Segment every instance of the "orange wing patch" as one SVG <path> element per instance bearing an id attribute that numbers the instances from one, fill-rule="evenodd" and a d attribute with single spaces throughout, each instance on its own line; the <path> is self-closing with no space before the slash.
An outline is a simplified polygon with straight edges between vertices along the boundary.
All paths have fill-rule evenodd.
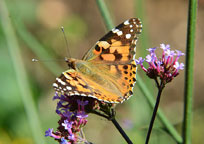
<path id="1" fill-rule="evenodd" d="M 115 61 L 116 58 L 114 54 L 102 54 L 101 56 L 101 60 L 102 59 L 106 61 Z"/>

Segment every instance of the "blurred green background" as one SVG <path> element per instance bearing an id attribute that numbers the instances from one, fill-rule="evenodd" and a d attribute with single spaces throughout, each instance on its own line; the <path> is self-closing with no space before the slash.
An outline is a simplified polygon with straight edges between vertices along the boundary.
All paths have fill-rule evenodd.
<path id="1" fill-rule="evenodd" d="M 41 130 L 37 133 L 44 137 L 44 132 L 49 128 L 57 129 L 57 122 L 59 118 L 55 112 L 56 102 L 51 100 L 54 94 L 52 84 L 62 71 L 66 70 L 67 66 L 63 60 L 67 54 L 67 50 L 64 38 L 60 29 L 61 25 L 65 28 L 65 32 L 67 36 L 69 50 L 73 58 L 81 58 L 89 48 L 107 32 L 102 18 L 94 0 L 79 0 L 75 1 L 71 0 L 6 0 L 6 5 L 1 5 L 4 1 L 0 0 L 0 14 L 1 18 L 0 27 L 0 92 L 0 144 L 32 144 L 36 143 L 32 135 L 30 124 L 30 119 L 35 119 L 35 113 L 28 118 L 24 105 L 26 103 L 23 99 L 20 87 L 30 90 L 32 95 L 39 119 Z M 169 1 L 163 0 L 150 0 L 142 1 L 142 6 L 138 1 L 130 0 L 123 1 L 115 0 L 110 1 L 106 0 L 106 3 L 111 14 L 112 19 L 116 25 L 132 17 L 141 17 L 143 24 L 143 32 L 138 42 L 137 51 L 137 58 L 143 55 L 144 49 L 157 46 L 162 43 L 170 44 L 173 49 L 177 49 L 185 52 L 186 40 L 187 18 L 187 13 L 188 7 L 187 0 L 173 0 Z M 194 91 L 194 98 L 192 136 L 193 144 L 199 144 L 203 141 L 204 125 L 204 117 L 203 113 L 204 109 L 204 88 L 203 63 L 202 59 L 204 40 L 204 0 L 199 0 L 198 17 L 195 54 Z M 136 85 L 134 96 L 126 102 L 117 106 L 117 117 L 118 121 L 130 137 L 136 143 L 144 143 L 145 138 L 152 110 Z M 167 117 L 179 132 L 181 132 L 183 109 L 184 72 L 183 70 L 177 78 L 167 85 L 162 96 L 160 108 L 162 109 Z M 109 143 L 118 144 L 126 143 L 114 127 L 111 122 L 97 116 L 89 114 L 88 123 L 85 127 L 86 138 L 90 141 L 97 144 Z M 6 15 L 4 8 L 8 10 L 11 23 L 17 38 L 22 58 L 28 78 L 29 85 L 25 84 L 20 85 L 16 77 L 16 71 L 14 67 L 18 68 L 18 61 L 14 61 L 11 54 L 12 49 L 8 50 L 8 43 L 13 42 L 12 40 L 5 36 L 5 31 L 9 25 L 5 24 L 4 18 Z M 157 119 L 154 128 L 150 142 L 150 144 L 174 144 L 176 143 L 162 128 L 161 122 Z M 157 95 L 154 83 L 145 79 L 153 95 Z M 45 138 L 45 143 L 57 143 L 51 138 Z M 40 59 L 40 62 L 32 62 L 32 58 Z M 138 72 L 142 74 L 142 70 L 139 67 Z M 185 62 L 183 57 L 180 62 Z M 61 67 L 56 66 L 57 62 Z"/>

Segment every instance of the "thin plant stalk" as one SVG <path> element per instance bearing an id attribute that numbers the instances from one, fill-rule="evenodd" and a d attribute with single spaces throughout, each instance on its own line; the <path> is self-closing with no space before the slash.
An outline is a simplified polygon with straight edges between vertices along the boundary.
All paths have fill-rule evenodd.
<path id="1" fill-rule="evenodd" d="M 8 12 L 7 6 L 4 0 L 0 0 L 0 20 L 2 24 L 3 29 L 7 43 L 11 58 L 14 68 L 18 85 L 21 93 L 21 96 L 25 109 L 28 119 L 31 131 L 35 141 L 35 143 L 40 144 L 45 143 L 44 137 L 42 134 L 41 126 L 40 125 L 40 121 L 35 105 L 34 101 L 32 97 L 32 93 L 30 87 L 30 85 L 28 81 L 27 74 L 24 65 L 22 57 L 18 43 L 17 38 L 15 34 L 14 29 L 11 22 L 9 15 L 9 10 Z"/>
<path id="2" fill-rule="evenodd" d="M 149 142 L 150 137 L 153 127 L 154 123 L 157 113 L 159 106 L 161 96 L 163 88 L 164 88 L 163 84 L 161 83 L 158 87 L 158 93 L 156 102 L 153 112 L 149 127 L 147 135 L 145 144 L 148 144 Z"/>
<path id="3" fill-rule="evenodd" d="M 131 140 L 129 138 L 124 131 L 120 126 L 118 122 L 117 122 L 115 118 L 112 118 L 111 120 L 114 125 L 118 130 L 123 137 L 126 141 L 128 144 L 133 144 Z"/>
<path id="4" fill-rule="evenodd" d="M 182 139 L 180 135 L 179 134 L 168 120 L 160 110 L 159 109 L 157 114 L 161 122 L 162 122 L 169 133 L 175 140 L 176 142 L 181 143 L 182 143 Z M 152 95 L 148 88 L 147 88 L 145 84 L 142 80 L 138 74 L 137 77 L 137 82 L 138 80 L 137 84 L 147 100 L 151 107 L 154 108 L 155 100 L 154 100 Z M 104 14 L 108 14 L 109 15 L 109 16 L 104 16 L 109 18 L 105 20 L 104 21 L 106 24 L 108 30 L 110 30 L 114 27 L 112 23 L 111 25 L 112 22 L 107 22 L 107 21 L 108 20 L 108 21 L 112 21 L 110 17 L 110 14 L 109 13 L 107 8 L 103 9 L 103 7 L 99 5 L 102 3 L 102 5 L 106 5 L 105 4 L 103 0 L 97 0 L 95 1 L 100 1 L 100 3 L 97 3 L 100 10 L 102 17 Z"/>
<path id="5" fill-rule="evenodd" d="M 192 116 L 192 112 L 193 94 L 193 76 L 194 58 L 194 54 L 195 40 L 196 24 L 197 6 L 197 0 L 189 0 L 188 17 L 187 36 L 186 55 L 186 61 L 185 80 L 184 99 L 184 110 L 183 127 L 183 131 L 182 129 L 183 135 L 183 143 L 186 144 L 191 144 L 191 133 L 192 125 L 191 127 Z"/>
<path id="6" fill-rule="evenodd" d="M 162 111 L 163 110 L 158 109 L 157 114 L 157 116 L 168 132 L 177 143 L 181 144 L 182 142 L 182 138 L 176 130 L 172 125 L 170 122 L 165 116 Z M 152 108 L 154 108 L 155 102 L 155 101 L 152 95 L 146 85 L 143 81 L 139 75 L 137 75 L 137 84 L 143 94 L 147 100 L 147 101 Z"/>

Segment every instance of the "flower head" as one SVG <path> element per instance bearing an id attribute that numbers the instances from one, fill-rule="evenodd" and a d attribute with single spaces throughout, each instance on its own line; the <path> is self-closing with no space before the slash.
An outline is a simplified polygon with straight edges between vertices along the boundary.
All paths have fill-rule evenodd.
<path id="1" fill-rule="evenodd" d="M 85 106 L 88 105 L 89 101 L 87 100 L 82 100 L 82 97 L 79 97 L 69 96 L 65 94 L 58 94 L 57 92 L 53 98 L 55 100 L 59 100 L 57 104 L 56 111 L 56 113 L 62 118 L 58 121 L 59 125 L 58 130 L 55 132 L 52 131 L 54 130 L 49 128 L 45 133 L 45 136 L 49 136 L 54 138 L 61 144 L 66 144 L 77 143 L 78 140 L 83 141 L 81 140 L 87 141 L 82 138 L 81 137 L 80 132 L 87 122 L 87 119 L 88 115 L 85 110 Z"/>
<path id="2" fill-rule="evenodd" d="M 56 109 L 56 113 L 60 116 L 60 120 L 58 122 L 59 125 L 56 132 L 49 128 L 45 133 L 45 136 L 53 137 L 56 140 L 61 144 L 69 144 L 81 142 L 85 142 L 87 141 L 82 134 L 83 134 L 82 129 L 86 124 L 87 122 L 88 113 L 93 112 L 91 113 L 95 113 L 95 111 L 101 111 L 108 115 L 108 114 L 113 106 L 113 104 L 109 104 L 101 102 L 93 98 L 80 96 L 70 96 L 65 93 L 62 94 L 57 92 L 53 98 L 53 100 L 58 100 L 57 106 Z M 99 114 L 102 115 L 102 113 Z"/>
<path id="3" fill-rule="evenodd" d="M 149 53 L 146 57 L 146 59 L 141 58 L 141 57 L 137 60 L 135 60 L 136 64 L 140 65 L 141 67 L 146 73 L 149 77 L 153 79 L 157 79 L 157 77 L 159 77 L 161 81 L 165 84 L 169 82 L 175 77 L 179 74 L 179 70 L 183 70 L 184 68 L 184 64 L 178 62 L 179 58 L 179 57 L 184 55 L 185 54 L 178 50 L 174 50 L 176 51 L 170 49 L 170 45 L 161 44 L 160 47 L 163 50 L 162 55 L 160 58 L 157 57 L 155 52 L 156 50 L 156 48 L 149 48 L 148 50 L 150 54 Z M 146 69 L 143 65 L 143 62 L 146 61 L 149 65 L 150 66 Z"/>

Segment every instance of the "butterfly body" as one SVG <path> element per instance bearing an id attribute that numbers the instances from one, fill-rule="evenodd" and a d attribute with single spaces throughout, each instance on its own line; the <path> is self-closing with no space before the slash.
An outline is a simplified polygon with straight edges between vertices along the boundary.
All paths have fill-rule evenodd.
<path id="1" fill-rule="evenodd" d="M 60 77 L 56 79 L 56 82 L 52 85 L 58 93 L 65 93 L 69 96 L 75 95 L 92 97 L 104 102 L 113 103 L 117 103 L 122 102 L 127 99 L 132 95 L 132 90 L 136 80 L 136 65 L 133 59 L 134 58 L 137 38 L 137 35 L 141 33 L 142 26 L 140 20 L 136 18 L 131 19 L 126 21 L 118 26 L 114 29 L 108 33 L 96 43 L 94 47 L 91 48 L 81 60 L 70 58 L 66 60 L 69 69 L 62 73 Z"/>

